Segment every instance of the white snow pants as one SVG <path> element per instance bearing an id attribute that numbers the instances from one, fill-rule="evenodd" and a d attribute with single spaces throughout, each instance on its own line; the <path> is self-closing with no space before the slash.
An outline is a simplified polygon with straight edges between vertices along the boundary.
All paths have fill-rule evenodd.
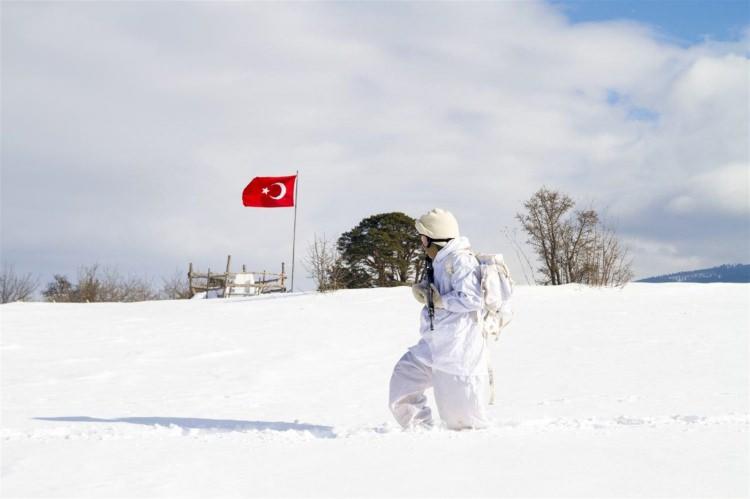
<path id="1" fill-rule="evenodd" d="M 488 425 L 486 410 L 489 394 L 488 376 L 459 376 L 433 369 L 417 359 L 411 352 L 407 352 L 396 364 L 390 382 L 390 408 L 396 420 L 405 428 L 415 426 L 429 426 L 433 424 L 431 410 L 426 403 L 425 391 L 432 386 L 439 415 L 449 429 L 483 428 Z"/>

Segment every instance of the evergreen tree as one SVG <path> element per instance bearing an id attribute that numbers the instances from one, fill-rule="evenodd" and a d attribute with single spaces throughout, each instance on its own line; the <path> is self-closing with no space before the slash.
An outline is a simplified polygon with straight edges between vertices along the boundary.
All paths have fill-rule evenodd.
<path id="1" fill-rule="evenodd" d="M 415 281 L 421 271 L 422 263 L 420 256 L 420 239 L 414 227 L 414 219 L 402 213 L 393 212 L 370 216 L 364 219 L 350 231 L 341 235 L 337 242 L 337 246 L 342 258 L 342 282 L 346 288 L 376 287 L 402 285 Z"/>

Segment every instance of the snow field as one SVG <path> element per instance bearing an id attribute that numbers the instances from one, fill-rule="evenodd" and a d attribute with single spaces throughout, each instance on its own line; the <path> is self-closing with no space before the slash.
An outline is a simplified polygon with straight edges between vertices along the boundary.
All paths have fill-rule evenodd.
<path id="1" fill-rule="evenodd" d="M 492 348 L 497 387 L 493 428 L 477 432 L 401 431 L 392 420 L 386 405 L 390 370 L 407 347 L 417 341 L 418 305 L 407 288 L 360 290 L 229 299 L 117 304 L 13 304 L 0 307 L 2 331 L 2 483 L 3 497 L 220 496 L 740 496 L 748 494 L 748 347 L 750 286 L 741 284 L 631 284 L 622 289 L 518 287 L 515 302 L 517 317 Z"/>

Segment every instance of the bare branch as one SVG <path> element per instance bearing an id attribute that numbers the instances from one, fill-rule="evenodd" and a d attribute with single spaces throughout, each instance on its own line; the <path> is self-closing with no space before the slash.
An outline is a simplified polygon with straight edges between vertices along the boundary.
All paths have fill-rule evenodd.
<path id="1" fill-rule="evenodd" d="M 8 266 L 4 266 L 0 278 L 0 303 L 8 303 L 18 301 L 26 301 L 31 299 L 39 285 L 38 278 L 29 273 L 22 275 L 17 275 L 13 265 Z"/>
<path id="2" fill-rule="evenodd" d="M 528 243 L 532 246 L 543 265 L 539 270 L 545 278 L 538 282 L 555 285 L 575 282 L 599 286 L 623 285 L 633 277 L 632 263 L 628 258 L 627 249 L 622 247 L 612 229 L 604 226 L 595 210 L 591 209 L 577 211 L 571 216 L 565 216 L 575 205 L 569 196 L 543 187 L 532 196 L 524 205 L 527 211 L 516 216 L 529 237 Z"/>
<path id="3" fill-rule="evenodd" d="M 343 271 L 341 263 L 341 256 L 334 243 L 327 240 L 325 234 L 321 237 L 314 235 L 313 242 L 309 244 L 307 254 L 304 261 L 304 266 L 308 271 L 310 276 L 316 283 L 318 290 L 324 292 L 338 289 L 342 287 L 342 275 Z"/>

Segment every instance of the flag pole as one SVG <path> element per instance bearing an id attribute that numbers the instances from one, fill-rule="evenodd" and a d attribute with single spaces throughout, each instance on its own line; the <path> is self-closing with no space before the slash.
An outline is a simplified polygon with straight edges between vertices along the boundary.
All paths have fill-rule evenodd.
<path id="1" fill-rule="evenodd" d="M 294 198 L 294 208 L 293 243 L 292 264 L 291 283 L 291 287 L 290 292 L 294 292 L 294 281 L 295 259 L 296 237 L 297 212 L 298 196 L 299 170 L 296 171 Z"/>

